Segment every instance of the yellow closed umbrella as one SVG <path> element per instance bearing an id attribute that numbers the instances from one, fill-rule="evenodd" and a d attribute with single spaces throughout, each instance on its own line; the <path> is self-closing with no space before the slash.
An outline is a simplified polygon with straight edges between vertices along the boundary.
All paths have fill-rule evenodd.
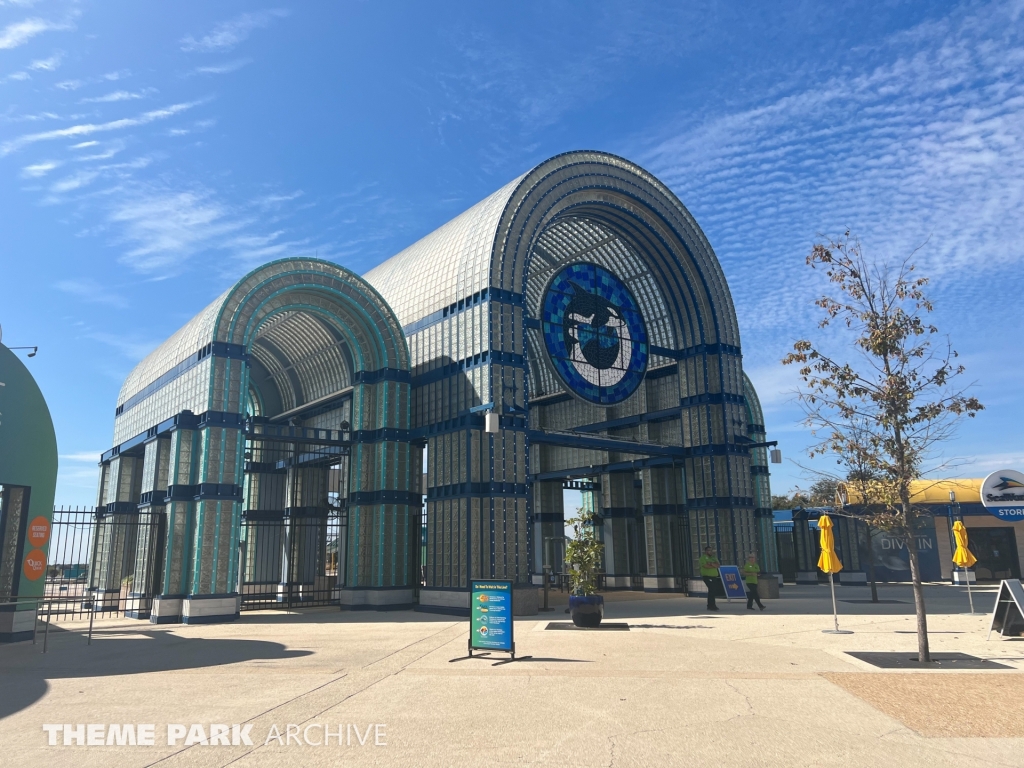
<path id="1" fill-rule="evenodd" d="M 825 633 L 836 634 L 847 634 L 851 632 L 839 629 L 838 622 L 837 608 L 834 585 L 834 574 L 842 570 L 843 566 L 836 553 L 834 547 L 833 523 L 828 515 L 821 515 L 818 521 L 820 532 L 820 541 L 821 553 L 817 564 L 819 569 L 829 574 L 829 578 L 832 600 L 835 626 L 833 630 L 824 630 Z"/>
<path id="2" fill-rule="evenodd" d="M 962 521 L 954 521 L 952 530 L 956 544 L 956 548 L 952 558 L 954 564 L 959 567 L 963 568 L 968 590 L 969 600 L 972 614 L 974 613 L 973 598 L 971 593 L 969 576 L 967 568 L 972 566 L 977 562 L 977 558 L 972 554 L 968 548 L 968 537 L 967 530 Z"/>
<path id="3" fill-rule="evenodd" d="M 834 549 L 834 543 L 833 524 L 827 515 L 821 515 L 818 521 L 820 532 L 820 541 L 821 553 L 817 565 L 820 570 L 831 575 L 842 570 L 843 566 Z"/>

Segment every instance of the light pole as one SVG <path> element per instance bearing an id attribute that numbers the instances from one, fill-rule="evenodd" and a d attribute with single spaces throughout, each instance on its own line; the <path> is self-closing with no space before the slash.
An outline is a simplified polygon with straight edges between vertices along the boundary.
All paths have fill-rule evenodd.
<path id="1" fill-rule="evenodd" d="M 954 518 L 961 519 L 959 504 L 956 500 L 955 491 L 950 489 L 949 494 L 950 503 L 949 508 L 949 523 L 952 552 L 956 552 L 955 539 L 952 528 L 953 528 Z M 964 578 L 966 582 L 970 606 L 972 615 L 974 614 L 973 597 L 971 591 L 969 572 L 965 564 L 963 568 L 964 574 Z"/>

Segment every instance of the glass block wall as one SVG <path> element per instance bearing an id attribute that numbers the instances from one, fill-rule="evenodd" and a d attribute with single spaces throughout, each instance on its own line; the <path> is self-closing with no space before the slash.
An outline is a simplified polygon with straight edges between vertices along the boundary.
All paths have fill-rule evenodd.
<path id="1" fill-rule="evenodd" d="M 98 508 L 112 523 L 145 508 L 162 517 L 163 551 L 154 554 L 150 536 L 137 544 L 146 551 L 120 557 L 117 553 L 135 543 L 103 538 L 94 589 L 111 589 L 121 574 L 110 562 L 151 563 L 154 573 L 139 574 L 140 582 L 160 584 L 166 598 L 232 595 L 237 588 L 239 527 L 245 504 L 287 517 L 328 501 L 298 492 L 280 498 L 274 511 L 242 494 L 243 475 L 257 465 L 245 437 L 257 418 L 261 429 L 316 430 L 342 445 L 342 433 L 355 444 L 345 465 L 352 468 L 347 498 L 350 563 L 346 580 L 349 588 L 412 587 L 415 580 L 411 526 L 419 511 L 419 451 L 410 444 L 410 357 L 403 330 L 381 296 L 361 278 L 334 264 L 314 259 L 283 259 L 253 270 L 161 345 L 134 369 L 122 387 L 115 414 L 114 446 L 102 456 Z M 319 487 L 301 466 L 301 452 L 291 466 L 269 470 L 288 474 L 289 487 Z"/>
<path id="2" fill-rule="evenodd" d="M 709 544 L 734 563 L 759 540 L 750 450 L 742 447 L 748 431 L 738 325 L 725 278 L 708 242 L 689 213 L 661 182 L 633 163 L 604 153 L 572 152 L 546 161 L 365 275 L 395 310 L 408 338 L 413 368 L 413 428 L 427 439 L 427 587 L 440 590 L 465 588 L 471 578 L 507 578 L 523 584 L 537 576 L 564 515 L 557 488 L 574 477 L 594 481 L 586 501 L 600 514 L 606 543 L 606 574 L 635 586 L 635 576 L 650 576 L 650 588 L 674 588 L 693 571 L 697 549 Z M 590 264 L 579 273 L 609 274 L 624 287 L 642 316 L 648 349 L 642 385 L 605 398 L 571 390 L 551 362 L 542 332 L 542 300 L 553 279 L 572 264 Z M 500 415 L 497 434 L 483 432 L 485 410 Z M 615 289 L 610 289 L 605 304 L 614 304 Z"/>

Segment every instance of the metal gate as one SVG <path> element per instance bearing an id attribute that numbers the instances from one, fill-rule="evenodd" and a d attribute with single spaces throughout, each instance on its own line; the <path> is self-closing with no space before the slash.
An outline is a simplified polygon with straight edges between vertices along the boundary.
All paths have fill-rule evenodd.
<path id="1" fill-rule="evenodd" d="M 239 548 L 239 589 L 242 610 L 249 610 L 337 604 L 339 589 L 344 586 L 347 534 L 348 446 L 341 440 L 324 440 L 339 432 L 255 423 L 247 429 L 242 521 Z"/>
<path id="2" fill-rule="evenodd" d="M 39 612 L 57 621 L 126 615 L 145 618 L 148 614 L 153 596 L 160 593 L 165 529 L 165 514 L 146 508 L 128 513 L 111 513 L 102 508 L 56 507 L 53 512 L 47 565 L 43 597 L 39 604 Z"/>

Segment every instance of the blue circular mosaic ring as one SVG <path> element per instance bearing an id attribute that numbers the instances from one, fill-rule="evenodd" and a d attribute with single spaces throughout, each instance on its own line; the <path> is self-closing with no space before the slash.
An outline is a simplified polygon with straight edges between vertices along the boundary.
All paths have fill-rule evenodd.
<path id="1" fill-rule="evenodd" d="M 545 290 L 541 311 L 541 325 L 547 351 L 555 371 L 572 392 L 586 401 L 605 406 L 620 403 L 632 395 L 642 381 L 647 368 L 649 355 L 647 329 L 635 298 L 624 284 L 606 269 L 591 263 L 575 263 L 564 268 L 553 277 Z"/>

